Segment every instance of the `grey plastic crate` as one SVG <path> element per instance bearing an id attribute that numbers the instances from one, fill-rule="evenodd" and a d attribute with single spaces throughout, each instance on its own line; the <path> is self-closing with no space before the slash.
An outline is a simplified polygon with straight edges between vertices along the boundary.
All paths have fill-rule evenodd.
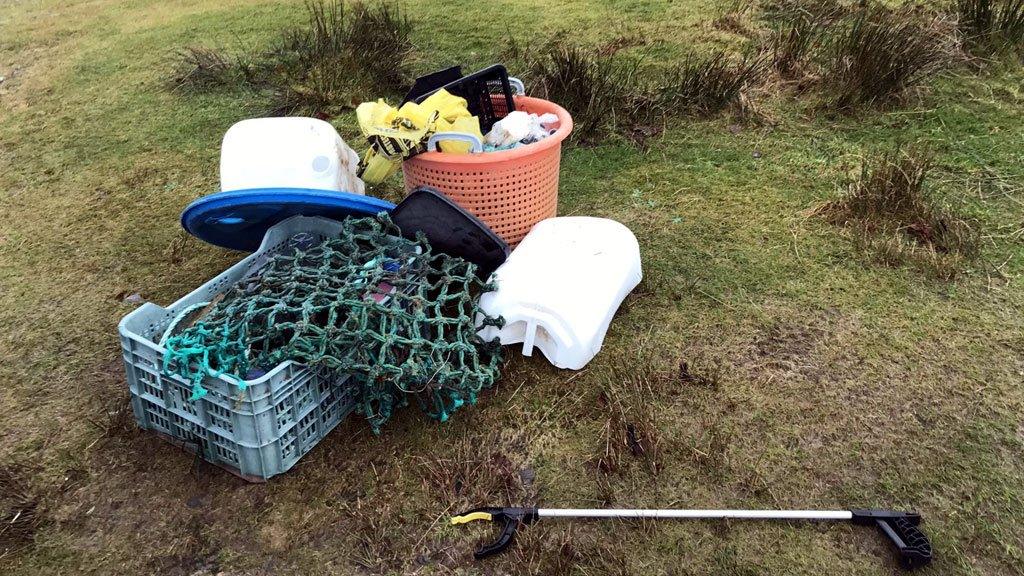
<path id="1" fill-rule="evenodd" d="M 202 385 L 209 391 L 202 399 L 190 401 L 192 385 L 183 378 L 162 373 L 164 349 L 159 343 L 169 324 L 187 307 L 211 300 L 241 279 L 270 256 L 289 249 L 295 242 L 317 242 L 339 235 L 342 224 L 323 218 L 292 217 L 271 228 L 257 251 L 167 308 L 148 302 L 126 316 L 118 323 L 123 355 L 135 418 L 140 427 L 158 432 L 165 438 L 250 481 L 261 481 L 286 471 L 308 452 L 354 409 L 355 393 L 347 375 L 312 369 L 289 361 L 281 364 L 260 378 L 248 381 L 243 391 L 231 378 L 207 376 Z"/>

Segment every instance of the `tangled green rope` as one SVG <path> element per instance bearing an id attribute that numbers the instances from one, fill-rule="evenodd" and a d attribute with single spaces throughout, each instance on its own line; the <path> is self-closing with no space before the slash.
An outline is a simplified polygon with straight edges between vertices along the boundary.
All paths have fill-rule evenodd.
<path id="1" fill-rule="evenodd" d="M 478 307 L 479 295 L 495 288 L 478 280 L 475 264 L 443 254 L 434 254 L 425 239 L 405 240 L 384 213 L 375 218 L 347 219 L 340 237 L 309 245 L 301 246 L 271 258 L 262 268 L 231 288 L 202 318 L 165 342 L 164 370 L 190 380 L 195 400 L 207 393 L 201 384 L 207 375 L 230 375 L 244 389 L 244 379 L 255 377 L 287 360 L 347 372 L 358 379 L 357 411 L 365 415 L 376 433 L 395 408 L 406 404 L 411 395 L 429 415 L 444 422 L 461 405 L 474 403 L 480 390 L 491 386 L 499 376 L 500 348 L 497 341 L 483 342 L 477 334 L 478 318 L 486 325 L 500 325 L 500 319 L 485 316 Z"/>

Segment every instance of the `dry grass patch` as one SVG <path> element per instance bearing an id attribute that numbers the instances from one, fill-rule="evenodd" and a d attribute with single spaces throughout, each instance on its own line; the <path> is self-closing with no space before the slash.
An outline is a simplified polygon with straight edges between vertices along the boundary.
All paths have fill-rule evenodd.
<path id="1" fill-rule="evenodd" d="M 286 32 L 280 45 L 262 66 L 271 70 L 271 83 L 274 87 L 276 112 L 281 114 L 330 112 L 335 107 L 347 108 L 357 106 L 360 99 L 381 92 L 397 92 L 405 83 L 409 74 L 409 60 L 412 53 L 411 33 L 413 25 L 398 5 L 385 2 L 374 4 L 355 3 L 348 6 L 338 0 L 327 2 L 318 0 L 307 3 L 309 22 L 307 27 Z M 280 77 L 275 79 L 272 72 L 281 69 Z"/>
<path id="2" fill-rule="evenodd" d="M 847 113 L 861 107 L 883 105 L 898 101 L 931 78 L 960 60 L 960 43 L 954 20 L 941 12 L 917 5 L 907 5 L 896 8 L 878 2 L 865 2 L 855 5 L 828 0 L 788 0 L 772 3 L 762 9 L 769 28 L 761 49 L 771 63 L 770 67 L 783 82 L 797 85 L 800 92 L 815 87 L 823 96 L 823 108 Z"/>
<path id="3" fill-rule="evenodd" d="M 967 264 L 980 256 L 980 235 L 975 224 L 954 214 L 948 207 L 941 205 L 934 192 L 928 185 L 928 178 L 933 166 L 933 156 L 923 148 L 898 148 L 893 151 L 877 154 L 864 160 L 859 176 L 850 183 L 846 193 L 817 210 L 832 223 L 846 227 L 851 231 L 856 248 L 876 261 L 888 265 L 914 264 L 930 271 L 940 278 L 951 279 Z"/>
<path id="4" fill-rule="evenodd" d="M 690 55 L 676 68 L 669 82 L 660 92 L 669 115 L 708 116 L 720 112 L 733 105 L 738 104 L 744 91 L 748 88 L 759 83 L 763 79 L 767 61 L 761 56 L 745 56 L 738 58 L 733 57 L 724 51 L 717 51 L 707 56 Z"/>
<path id="5" fill-rule="evenodd" d="M 617 541 L 606 532 L 598 529 L 597 524 L 555 520 L 547 522 L 541 522 L 519 531 L 512 547 L 506 554 L 505 565 L 510 571 L 496 571 L 495 573 L 525 574 L 541 576 L 562 576 L 580 574 L 603 574 L 621 576 L 632 574 L 627 557 L 628 553 Z"/>
<path id="6" fill-rule="evenodd" d="M 834 0 L 778 0 L 763 7 L 762 15 L 768 24 L 767 40 L 763 51 L 769 55 L 772 69 L 784 80 L 803 79 L 808 76 L 820 80 L 817 62 L 820 58 L 826 33 L 842 23 L 851 13 L 851 7 Z"/>
<path id="7" fill-rule="evenodd" d="M 220 50 L 199 46 L 190 46 L 176 51 L 174 55 L 175 65 L 175 70 L 170 81 L 171 86 L 178 89 L 200 91 L 207 91 L 212 89 L 234 85 L 240 81 L 238 62 L 231 56 Z"/>
<path id="8" fill-rule="evenodd" d="M 643 60 L 623 58 L 603 47 L 592 49 L 553 41 L 538 50 L 525 49 L 514 43 L 507 58 L 520 62 L 530 86 L 538 96 L 558 103 L 572 113 L 574 124 L 573 140 L 586 144 L 594 144 L 617 135 L 642 145 L 649 138 L 662 132 L 672 118 L 707 117 L 741 104 L 745 91 L 762 80 L 766 60 L 760 56 L 734 56 L 722 49 L 705 55 L 692 53 L 660 76 L 648 73 L 641 66 Z"/>
<path id="9" fill-rule="evenodd" d="M 596 405 L 605 419 L 601 429 L 599 445 L 590 463 L 602 474 L 618 474 L 629 468 L 632 461 L 638 461 L 649 474 L 656 476 L 664 466 L 662 439 L 659 430 L 656 403 L 667 387 L 667 376 L 652 369 L 649 363 L 645 363 L 645 368 L 639 369 L 614 365 L 601 377 Z"/>
<path id="10" fill-rule="evenodd" d="M 769 55 L 772 67 L 783 79 L 791 79 L 805 75 L 806 63 L 808 58 L 818 46 L 824 27 L 820 22 L 810 18 L 800 16 L 788 21 L 772 31 L 770 37 L 766 51 Z"/>
<path id="11" fill-rule="evenodd" d="M 971 52 L 977 55 L 989 56 L 1006 51 L 1019 51 L 1024 48 L 1024 0 L 957 0 L 956 9 L 960 29 Z"/>
<path id="12" fill-rule="evenodd" d="M 839 110 L 848 110 L 858 106 L 885 103 L 895 99 L 950 65 L 956 59 L 957 43 L 951 22 L 943 16 L 922 12 L 912 7 L 893 10 L 883 6 L 869 6 L 855 12 L 847 26 L 829 37 L 827 48 L 826 78 L 833 94 L 829 106 Z"/>
<path id="13" fill-rule="evenodd" d="M 438 502 L 453 514 L 469 508 L 486 505 L 526 506 L 535 503 L 537 495 L 532 469 L 524 457 L 527 452 L 528 442 L 522 430 L 491 431 L 481 437 L 466 435 L 451 445 L 444 456 L 431 456 L 420 461 L 422 481 L 428 492 L 436 496 Z"/>
<path id="14" fill-rule="evenodd" d="M 767 39 L 762 50 L 768 57 L 772 68 L 784 81 L 800 80 L 819 75 L 812 61 L 820 56 L 823 38 L 828 30 L 850 14 L 850 7 L 835 0 L 773 0 L 761 6 L 761 14 L 768 25 Z"/>
<path id="15" fill-rule="evenodd" d="M 743 36 L 751 36 L 754 32 L 752 26 L 751 19 L 756 7 L 756 3 L 752 0 L 734 0 L 731 4 L 724 9 L 711 23 L 713 28 L 724 31 Z"/>
<path id="16" fill-rule="evenodd" d="M 276 44 L 265 51 L 241 50 L 234 54 L 202 47 L 188 47 L 177 52 L 175 69 L 171 83 L 174 88 L 201 92 L 233 87 L 245 87 L 266 93 L 271 97 L 270 114 L 301 114 L 329 116 L 357 105 L 364 98 L 379 94 L 396 92 L 404 86 L 409 76 L 413 47 L 411 39 L 413 24 L 397 4 L 384 1 L 373 4 L 359 2 L 346 4 L 338 0 L 314 0 L 306 3 L 308 21 L 307 26 L 285 30 Z"/>
<path id="17" fill-rule="evenodd" d="M 571 139 L 586 144 L 595 143 L 616 133 L 629 133 L 636 127 L 656 120 L 660 114 L 639 71 L 639 63 L 616 57 L 617 50 L 600 47 L 593 49 L 557 42 L 549 43 L 534 51 L 512 41 L 508 55 L 510 59 L 520 62 L 533 94 L 557 103 L 569 111 L 573 118 L 574 129 Z"/>
<path id="18" fill-rule="evenodd" d="M 44 518 L 41 512 L 39 499 L 32 489 L 23 468 L 7 464 L 0 467 L 0 560 L 32 545 L 36 531 L 43 523 Z"/>
<path id="19" fill-rule="evenodd" d="M 833 0 L 765 0 L 760 5 L 760 9 L 763 16 L 770 21 L 781 22 L 798 18 L 804 18 L 816 21 L 833 21 L 848 14 L 856 2 Z"/>

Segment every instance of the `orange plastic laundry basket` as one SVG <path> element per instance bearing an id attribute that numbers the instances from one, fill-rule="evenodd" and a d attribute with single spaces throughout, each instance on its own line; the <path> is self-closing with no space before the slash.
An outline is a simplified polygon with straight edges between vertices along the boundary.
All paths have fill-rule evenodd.
<path id="1" fill-rule="evenodd" d="M 561 143 L 572 131 L 572 118 L 563 108 L 547 100 L 522 96 L 515 96 L 516 109 L 535 114 L 553 113 L 558 116 L 555 133 L 535 143 L 500 152 L 461 154 L 426 151 L 403 162 L 404 181 L 407 193 L 420 186 L 428 186 L 439 190 L 480 219 L 512 247 L 518 244 L 536 222 L 557 215 L 557 206 Z"/>

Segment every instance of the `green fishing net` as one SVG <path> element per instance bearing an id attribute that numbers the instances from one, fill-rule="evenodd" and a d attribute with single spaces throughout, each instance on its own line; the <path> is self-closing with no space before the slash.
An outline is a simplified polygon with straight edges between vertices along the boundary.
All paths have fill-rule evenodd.
<path id="1" fill-rule="evenodd" d="M 478 307 L 479 295 L 495 288 L 478 280 L 474 263 L 432 251 L 425 239 L 408 240 L 385 214 L 371 218 L 347 219 L 339 236 L 322 241 L 293 237 L 293 248 L 271 257 L 231 288 L 194 323 L 165 341 L 164 371 L 184 377 L 192 383 L 194 400 L 207 394 L 201 383 L 206 375 L 229 375 L 243 388 L 245 380 L 259 375 L 288 360 L 351 374 L 357 388 L 357 410 L 367 418 L 376 433 L 395 408 L 405 405 L 411 396 L 431 416 L 444 422 L 461 405 L 474 403 L 480 390 L 491 386 L 499 375 L 500 349 L 497 341 L 483 342 L 477 334 L 478 325 L 500 325 L 500 319 L 485 316 Z"/>

